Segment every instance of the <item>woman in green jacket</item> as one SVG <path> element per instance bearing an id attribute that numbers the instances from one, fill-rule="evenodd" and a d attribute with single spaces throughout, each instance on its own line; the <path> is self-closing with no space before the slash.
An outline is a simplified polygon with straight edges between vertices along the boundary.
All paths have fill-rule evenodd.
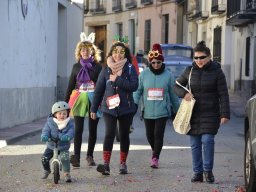
<path id="1" fill-rule="evenodd" d="M 163 141 L 166 123 L 167 119 L 171 116 L 172 110 L 173 109 L 175 114 L 177 111 L 179 106 L 179 102 L 178 98 L 174 93 L 173 89 L 174 79 L 172 73 L 165 69 L 164 58 L 162 54 L 162 50 L 160 44 L 154 44 L 153 49 L 149 52 L 148 57 L 149 62 L 149 67 L 142 72 L 139 77 L 139 86 L 137 90 L 133 95 L 135 103 L 138 104 L 142 96 L 142 105 L 144 106 L 143 111 L 144 111 L 143 116 L 146 129 L 146 133 L 147 139 L 152 149 L 151 168 L 158 168 L 159 164 L 159 158 L 163 145 Z"/>

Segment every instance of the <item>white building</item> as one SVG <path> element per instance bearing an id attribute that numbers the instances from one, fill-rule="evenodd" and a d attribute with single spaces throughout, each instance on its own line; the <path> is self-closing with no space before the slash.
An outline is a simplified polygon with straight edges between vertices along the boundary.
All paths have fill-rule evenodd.
<path id="1" fill-rule="evenodd" d="M 76 44 L 79 40 L 80 31 L 83 31 L 83 21 L 84 7 L 83 3 L 75 3 L 71 4 L 70 0 L 0 0 L 0 22 L 1 26 L 0 35 L 0 64 L 1 68 L 0 73 L 0 128 L 6 128 L 31 121 L 41 117 L 47 116 L 50 113 L 52 104 L 58 99 L 63 99 L 64 97 L 67 81 L 72 65 L 75 61 L 74 55 L 74 51 Z"/>

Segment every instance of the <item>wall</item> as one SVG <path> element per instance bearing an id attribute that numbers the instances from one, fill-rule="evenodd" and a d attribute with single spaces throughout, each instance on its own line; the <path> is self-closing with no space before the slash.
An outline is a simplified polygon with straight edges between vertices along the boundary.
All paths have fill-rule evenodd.
<path id="1" fill-rule="evenodd" d="M 76 36 L 67 40 L 67 49 L 59 54 L 63 55 L 67 55 L 66 60 L 62 64 L 65 69 L 63 76 L 66 82 L 68 74 L 67 63 L 74 63 L 73 49 L 75 44 L 74 39 L 78 40 L 77 36 L 82 30 L 83 11 L 73 6 L 66 0 L 61 0 L 57 1 L 47 0 L 27 1 L 27 15 L 23 17 L 21 6 L 21 1 L 15 0 L 11 1 L 0 1 L 0 22 L 1 26 L 0 35 L 0 62 L 1 66 L 0 77 L 0 129 L 10 127 L 31 121 L 49 114 L 52 105 L 56 99 L 57 71 L 59 64 L 58 64 L 58 38 L 62 35 L 58 28 L 58 5 L 62 3 L 67 16 L 66 21 L 66 36 Z M 74 25 L 75 22 L 79 22 L 79 24 Z"/>

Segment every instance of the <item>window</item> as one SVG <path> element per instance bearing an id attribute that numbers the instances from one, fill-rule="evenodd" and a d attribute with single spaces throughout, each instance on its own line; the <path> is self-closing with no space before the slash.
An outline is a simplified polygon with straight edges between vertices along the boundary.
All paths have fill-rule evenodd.
<path id="1" fill-rule="evenodd" d="M 144 41 L 144 49 L 145 53 L 148 53 L 150 49 L 151 41 L 150 43 L 151 31 L 151 20 L 146 20 L 145 22 Z"/>
<path id="2" fill-rule="evenodd" d="M 250 41 L 250 37 L 247 37 L 246 40 L 246 51 L 245 66 L 245 76 L 249 76 L 250 68 L 249 66 L 250 62 L 250 46 L 251 42 Z"/>
<path id="3" fill-rule="evenodd" d="M 166 15 L 162 15 L 162 43 L 168 43 L 169 29 L 169 14 L 164 14 Z"/>
<path id="4" fill-rule="evenodd" d="M 123 35 L 123 24 L 121 23 L 117 23 L 117 36 L 118 34 L 121 38 Z"/>
<path id="5" fill-rule="evenodd" d="M 222 31 L 221 27 L 216 27 L 214 30 L 214 36 L 213 51 L 213 59 L 214 61 L 221 62 L 221 31 Z"/>

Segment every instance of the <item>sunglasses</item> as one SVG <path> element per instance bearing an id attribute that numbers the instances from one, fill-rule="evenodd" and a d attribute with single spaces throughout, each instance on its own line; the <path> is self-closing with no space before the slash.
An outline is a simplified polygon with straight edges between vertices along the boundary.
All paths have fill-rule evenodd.
<path id="1" fill-rule="evenodd" d="M 149 51 L 148 56 L 150 58 L 156 57 L 155 58 L 159 56 L 159 55 L 163 55 L 161 53 L 160 54 L 158 50 L 156 51 Z"/>
<path id="2" fill-rule="evenodd" d="M 202 56 L 196 57 L 195 55 L 194 59 L 197 60 L 199 59 L 202 60 L 208 57 L 209 56 Z"/>
<path id="3" fill-rule="evenodd" d="M 154 61 L 150 63 L 153 64 L 161 64 L 163 62 L 159 61 L 154 62 L 156 61 Z"/>

